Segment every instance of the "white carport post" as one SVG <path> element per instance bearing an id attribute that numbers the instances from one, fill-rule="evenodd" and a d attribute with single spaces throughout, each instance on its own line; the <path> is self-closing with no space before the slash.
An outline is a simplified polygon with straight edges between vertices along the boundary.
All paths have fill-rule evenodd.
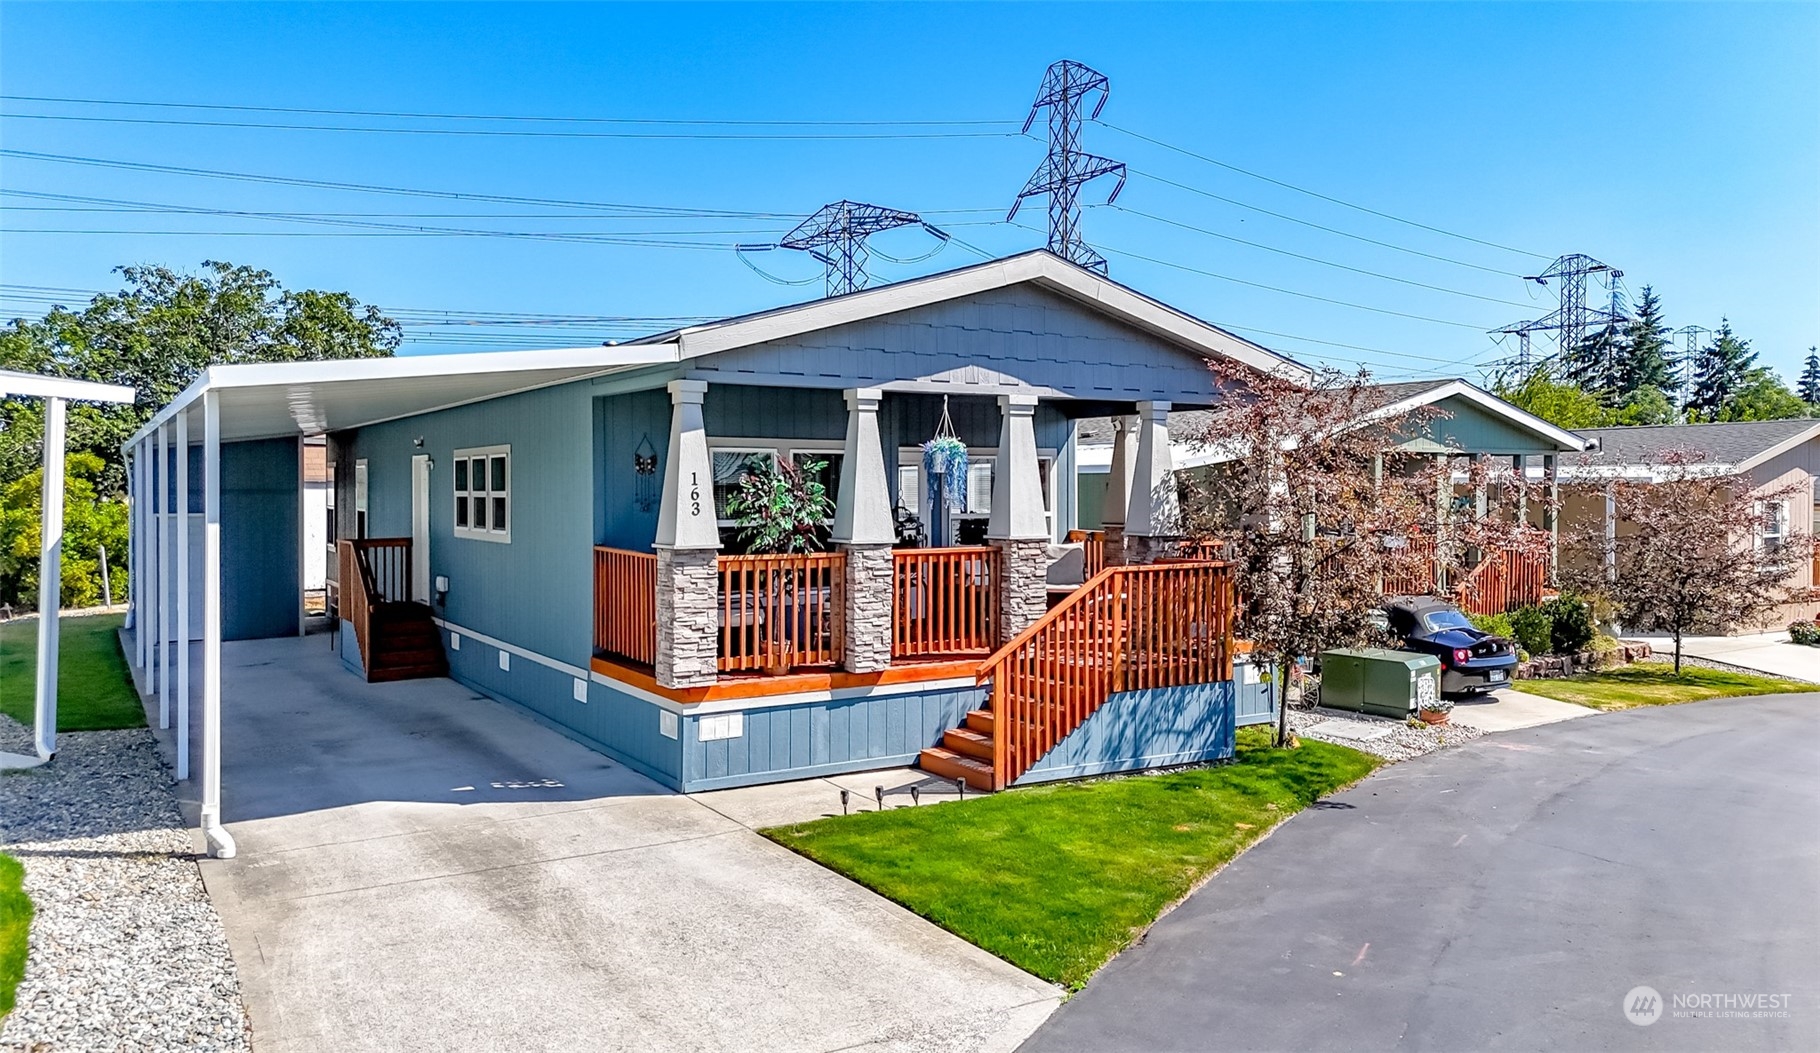
<path id="1" fill-rule="evenodd" d="M 130 597 L 134 618 L 136 663 L 141 670 L 146 670 L 149 650 L 146 604 L 147 576 L 146 565 L 149 549 L 146 540 L 147 517 L 144 511 L 149 489 L 146 478 L 149 466 L 142 441 L 135 444 L 132 451 L 134 488 L 130 522 L 133 556 L 132 563 L 133 579 L 130 586 Z"/>
<path id="2" fill-rule="evenodd" d="M 41 758 L 49 760 L 56 750 L 61 558 L 64 511 L 65 433 L 66 403 L 61 397 L 46 398 L 44 408 L 39 609 L 34 725 L 36 751 Z"/>
<path id="3" fill-rule="evenodd" d="M 159 670 L 158 685 L 160 730 L 168 730 L 171 725 L 170 690 L 171 686 L 170 655 L 167 642 L 171 637 L 170 626 L 173 603 L 169 545 L 171 532 L 169 520 L 170 468 L 168 425 L 160 425 L 156 432 L 156 460 L 158 479 L 154 499 L 154 513 L 157 525 L 154 535 L 158 555 L 154 562 L 158 579 L 157 614 L 158 636 L 156 642 Z"/>
<path id="4" fill-rule="evenodd" d="M 176 615 L 176 689 L 177 699 L 176 722 L 176 777 L 187 782 L 190 775 L 190 631 L 189 504 L 188 471 L 189 460 L 188 415 L 186 411 L 174 415 L 176 456 L 175 479 L 176 546 L 175 561 L 177 586 Z"/>
<path id="5" fill-rule="evenodd" d="M 219 858 L 233 858 L 236 850 L 234 841 L 221 824 L 221 691 L 220 444 L 219 393 L 211 389 L 203 392 L 204 426 L 204 546 L 203 591 L 204 613 L 203 642 L 203 761 L 200 824 L 211 854 Z"/>
<path id="6" fill-rule="evenodd" d="M 147 475 L 145 552 L 147 575 L 143 622 L 148 640 L 146 675 L 147 693 L 155 693 L 162 676 L 159 651 L 162 629 L 159 618 L 160 590 L 160 575 L 158 543 L 158 522 L 159 494 L 162 474 L 157 463 L 154 437 L 149 433 L 141 445 L 148 464 Z"/>

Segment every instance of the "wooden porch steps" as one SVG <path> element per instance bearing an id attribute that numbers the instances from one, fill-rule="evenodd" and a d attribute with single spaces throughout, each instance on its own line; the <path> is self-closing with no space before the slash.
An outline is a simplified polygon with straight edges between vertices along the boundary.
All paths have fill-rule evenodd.
<path id="1" fill-rule="evenodd" d="M 963 780 L 970 788 L 989 793 L 993 787 L 993 774 L 991 762 L 960 754 L 940 746 L 923 750 L 919 758 L 919 766 L 924 770 L 943 778 Z"/>
<path id="2" fill-rule="evenodd" d="M 372 606 L 366 660 L 368 682 L 386 682 L 410 679 L 447 677 L 448 665 L 440 631 L 428 606 L 412 602 L 385 602 Z"/>

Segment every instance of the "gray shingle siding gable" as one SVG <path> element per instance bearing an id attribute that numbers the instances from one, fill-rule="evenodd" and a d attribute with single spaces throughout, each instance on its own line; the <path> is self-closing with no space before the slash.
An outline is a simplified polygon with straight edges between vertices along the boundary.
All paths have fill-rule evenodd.
<path id="1" fill-rule="evenodd" d="M 693 363 L 692 371 L 712 382 L 740 382 L 747 377 L 780 375 L 807 386 L 843 387 L 884 385 L 899 382 L 938 381 L 994 394 L 1025 387 L 1048 389 L 1079 399 L 1166 400 L 1192 406 L 1218 402 L 1217 387 L 1206 360 L 1198 353 L 1099 314 L 1064 297 L 1026 286 L 1015 286 L 707 356 Z"/>

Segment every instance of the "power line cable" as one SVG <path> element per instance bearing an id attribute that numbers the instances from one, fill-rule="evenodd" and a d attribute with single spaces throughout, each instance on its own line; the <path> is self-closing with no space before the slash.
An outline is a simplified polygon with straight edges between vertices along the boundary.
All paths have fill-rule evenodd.
<path id="1" fill-rule="evenodd" d="M 1426 283 L 1344 264 L 1240 238 L 1195 225 L 1155 215 L 1121 205 L 1113 204 L 1105 206 L 1146 219 L 1228 241 L 1359 274 L 1443 293 L 1521 308 L 1527 308 L 1533 305 Z"/>
<path id="2" fill-rule="evenodd" d="M 6 94 L 0 94 L 0 100 L 62 104 L 249 112 L 442 120 L 608 124 L 763 126 L 1011 126 L 1013 122 L 1002 120 L 835 120 L 819 119 L 797 120 L 681 119 L 484 114 L 357 110 L 208 103 L 162 102 L 138 100 L 110 100 Z"/>
<path id="3" fill-rule="evenodd" d="M 146 126 L 354 133 L 522 138 L 623 139 L 699 141 L 800 141 L 928 140 L 995 138 L 1009 139 L 1018 137 L 1013 131 L 989 132 L 658 132 L 451 128 L 367 127 L 347 125 L 325 125 L 119 117 L 84 115 L 3 113 L 0 119 L 72 122 Z"/>
<path id="4" fill-rule="evenodd" d="M 1192 151 L 1117 125 L 1101 121 L 1104 127 L 1224 169 L 1324 201 L 1388 220 L 1449 237 L 1516 254 L 1542 259 L 1554 259 L 1552 255 L 1542 254 L 1463 234 L 1440 227 L 1396 215 L 1325 194 L 1231 164 L 1207 155 Z"/>

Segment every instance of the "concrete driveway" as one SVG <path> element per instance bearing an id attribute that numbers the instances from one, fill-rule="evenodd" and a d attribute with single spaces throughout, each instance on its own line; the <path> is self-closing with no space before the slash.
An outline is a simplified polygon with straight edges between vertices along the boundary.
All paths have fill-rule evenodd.
<path id="1" fill-rule="evenodd" d="M 1773 676 L 1820 682 L 1820 648 L 1792 644 L 1786 631 L 1728 636 L 1704 636 L 1683 638 L 1683 654 L 1726 663 Z M 1673 639 L 1646 637 L 1655 649 L 1659 659 L 1672 657 Z"/>
<path id="2" fill-rule="evenodd" d="M 224 809 L 241 855 L 203 863 L 205 880 L 227 928 L 259 1051 L 650 1050 L 679 1051 L 988 1050 L 1012 1048 L 1056 1006 L 1060 992 L 830 872 L 788 852 L 699 802 L 673 793 L 509 708 L 442 679 L 370 686 L 340 668 L 321 637 L 224 646 Z"/>
<path id="3" fill-rule="evenodd" d="M 1820 748 L 1820 704 L 1811 696 L 1769 696 L 1640 709 L 1509 732 L 1397 765 L 1297 816 L 1157 923 L 1143 943 L 1116 959 L 1027 1042 L 1030 1053 L 1243 1050 L 1820 1050 Z M 1641 985 L 1658 991 L 1664 1012 L 1648 1026 L 1632 1022 L 1620 1005 Z M 1789 995 L 1765 1017 L 1725 996 Z M 1706 1011 L 1739 1015 L 1691 1017 L 1672 998 L 1706 995 Z"/>

